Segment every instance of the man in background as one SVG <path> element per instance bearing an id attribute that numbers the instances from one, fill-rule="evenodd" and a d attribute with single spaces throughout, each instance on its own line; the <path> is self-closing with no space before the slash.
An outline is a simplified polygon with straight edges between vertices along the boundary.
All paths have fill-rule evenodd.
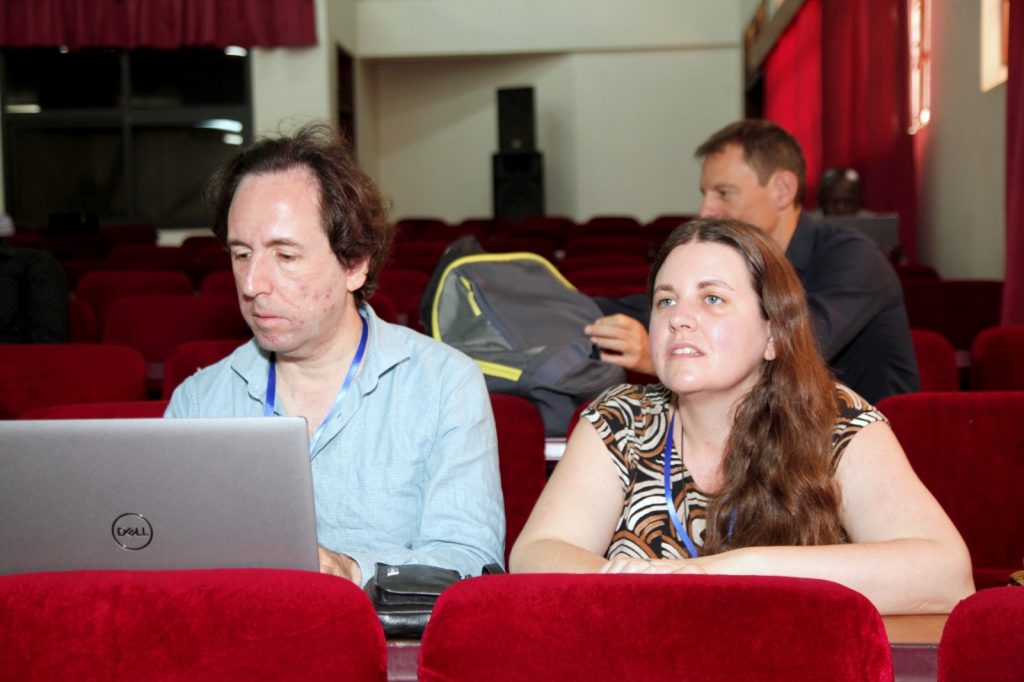
<path id="1" fill-rule="evenodd" d="M 918 372 L 900 282 L 882 253 L 868 237 L 854 231 L 815 221 L 801 211 L 805 185 L 805 164 L 799 144 L 789 133 L 774 123 L 761 120 L 742 120 L 717 131 L 696 150 L 695 156 L 702 160 L 700 216 L 723 216 L 742 220 L 763 229 L 783 250 L 804 284 L 820 352 L 839 379 L 873 403 L 890 395 L 919 390 Z M 602 352 L 601 358 L 635 371 L 653 374 L 645 324 L 625 314 L 618 313 L 602 317 L 585 330 Z"/>

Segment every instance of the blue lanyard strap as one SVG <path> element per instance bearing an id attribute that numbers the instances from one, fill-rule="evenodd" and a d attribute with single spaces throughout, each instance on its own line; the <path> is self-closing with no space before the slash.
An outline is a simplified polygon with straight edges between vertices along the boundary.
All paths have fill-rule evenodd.
<path id="1" fill-rule="evenodd" d="M 664 453 L 664 485 L 666 504 L 670 517 L 678 535 L 692 558 L 696 558 L 699 554 L 693 541 L 685 529 L 681 521 L 673 499 L 671 487 L 671 455 L 674 438 L 674 423 L 675 413 L 673 412 L 669 424 Z M 729 525 L 727 532 L 728 536 L 732 536 L 736 518 L 736 508 L 731 509 Z"/>
<path id="2" fill-rule="evenodd" d="M 671 456 L 674 437 L 674 423 L 675 415 L 673 411 L 669 424 L 664 453 L 664 485 L 666 505 L 670 517 L 678 536 L 685 546 L 690 556 L 695 559 L 699 554 L 697 548 L 681 522 L 672 494 L 671 477 Z"/>
<path id="3" fill-rule="evenodd" d="M 366 319 L 361 316 L 362 327 L 360 340 L 357 350 L 343 382 L 342 386 L 324 420 L 317 429 L 310 442 L 310 453 L 313 452 L 328 422 L 352 383 L 364 356 L 368 337 L 368 325 Z M 264 416 L 273 416 L 275 411 L 276 393 L 276 364 L 275 357 L 272 353 L 269 365 L 265 400 Z"/>

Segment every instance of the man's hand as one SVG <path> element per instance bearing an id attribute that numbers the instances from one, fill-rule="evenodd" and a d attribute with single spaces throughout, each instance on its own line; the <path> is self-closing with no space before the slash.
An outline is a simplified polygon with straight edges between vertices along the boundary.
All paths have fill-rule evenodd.
<path id="1" fill-rule="evenodd" d="M 601 351 L 600 360 L 619 365 L 629 370 L 654 375 L 654 369 L 650 353 L 648 334 L 643 325 L 632 317 L 620 313 L 600 318 L 584 328 L 584 332 Z"/>
<path id="2" fill-rule="evenodd" d="M 362 586 L 362 578 L 361 571 L 357 562 L 346 555 L 329 550 L 318 545 L 319 565 L 320 572 L 337 576 L 344 578 L 353 582 L 358 586 Z"/>

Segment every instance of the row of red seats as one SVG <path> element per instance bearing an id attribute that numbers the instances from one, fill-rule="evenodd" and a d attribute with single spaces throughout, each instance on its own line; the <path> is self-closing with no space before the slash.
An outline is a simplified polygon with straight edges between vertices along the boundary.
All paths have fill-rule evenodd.
<path id="1" fill-rule="evenodd" d="M 893 681 L 893 653 L 881 616 L 862 595 L 837 584 L 819 580 L 755 576 L 527 575 L 476 576 L 457 583 L 441 594 L 418 648 L 417 680 L 440 681 L 585 679 L 594 682 L 649 679 Z M 343 679 L 384 682 L 404 648 L 389 646 L 366 593 L 345 579 L 304 571 L 230 569 L 185 571 L 84 571 L 0 576 L 0 666 L 11 679 Z M 959 602 L 946 621 L 937 650 L 938 681 L 1017 680 L 1024 669 L 1024 588 L 985 589 Z"/>

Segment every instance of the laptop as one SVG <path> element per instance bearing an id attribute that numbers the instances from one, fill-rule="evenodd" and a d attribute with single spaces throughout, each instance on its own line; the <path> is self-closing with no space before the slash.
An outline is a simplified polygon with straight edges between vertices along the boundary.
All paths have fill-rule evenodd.
<path id="1" fill-rule="evenodd" d="M 0 574 L 40 571 L 95 569 L 180 569 L 256 567 L 318 570 L 315 514 L 306 424 L 302 418 L 283 418 L 0 421 Z"/>
<path id="2" fill-rule="evenodd" d="M 861 231 L 875 242 L 887 257 L 899 243 L 899 216 L 894 213 L 858 216 L 828 216 L 821 219 L 825 222 Z"/>

